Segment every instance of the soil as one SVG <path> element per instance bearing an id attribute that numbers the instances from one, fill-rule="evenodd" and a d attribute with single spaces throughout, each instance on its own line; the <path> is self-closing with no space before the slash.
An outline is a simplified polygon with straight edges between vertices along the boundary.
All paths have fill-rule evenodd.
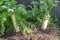
<path id="1" fill-rule="evenodd" d="M 24 36 L 21 32 L 16 33 L 16 32 L 9 32 L 5 34 L 4 36 L 0 37 L 0 40 L 60 40 L 58 39 L 58 35 L 55 28 L 47 28 L 45 31 L 43 31 L 37 28 L 37 29 L 34 29 L 35 32 L 29 34 L 29 33 L 25 34 Z M 38 30 L 37 30 L 38 29 Z"/>

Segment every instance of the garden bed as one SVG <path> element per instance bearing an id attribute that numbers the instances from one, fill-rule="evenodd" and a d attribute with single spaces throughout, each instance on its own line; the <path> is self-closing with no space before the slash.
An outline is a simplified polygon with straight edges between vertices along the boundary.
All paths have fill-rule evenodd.
<path id="1" fill-rule="evenodd" d="M 1 35 L 0 40 L 58 40 L 58 33 L 60 35 L 59 31 L 60 29 L 56 28 L 57 25 L 58 27 L 58 22 L 57 24 L 58 21 L 56 16 L 54 12 L 51 11 L 53 7 L 56 7 L 58 2 L 58 1 L 49 0 L 45 1 L 47 0 L 41 0 L 34 2 L 36 1 L 33 1 L 29 4 L 31 5 L 25 6 L 27 5 L 23 5 L 25 4 L 23 1 L 23 4 L 19 4 L 16 3 L 15 0 L 1 0 L 0 3 L 0 10 L 1 8 L 0 13 L 0 37 Z M 32 10 L 27 9 L 25 8 L 29 8 Z M 52 27 L 47 27 L 50 26 Z"/>
<path id="2" fill-rule="evenodd" d="M 36 31 L 30 34 L 28 34 L 28 33 L 24 35 L 20 32 L 19 33 L 13 32 L 6 33 L 3 37 L 0 38 L 0 40 L 58 40 L 58 36 L 56 31 L 54 31 L 56 30 L 52 28 L 48 28 L 48 29 L 44 31 L 40 30 L 37 31 L 37 29 L 35 30 Z"/>

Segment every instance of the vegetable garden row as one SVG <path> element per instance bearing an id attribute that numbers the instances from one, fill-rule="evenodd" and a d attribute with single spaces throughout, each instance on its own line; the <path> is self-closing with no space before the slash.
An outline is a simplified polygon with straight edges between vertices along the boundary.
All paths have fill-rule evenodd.
<path id="1" fill-rule="evenodd" d="M 37 1 L 33 1 L 30 3 L 31 4 L 27 6 L 22 4 L 16 4 L 18 3 L 14 0 L 0 0 L 0 36 L 4 35 L 5 32 L 13 31 L 18 32 L 22 32 L 24 35 L 27 31 L 27 33 L 32 33 L 33 31 L 34 33 L 33 28 L 38 28 L 39 26 L 41 30 L 46 30 L 48 26 L 52 27 L 55 26 L 56 27 L 58 25 L 57 20 L 57 18 L 54 12 L 51 11 L 53 7 L 56 7 L 58 2 L 59 1 L 49 0 L 40 0 L 36 2 Z M 27 10 L 26 8 L 28 7 L 32 10 Z"/>

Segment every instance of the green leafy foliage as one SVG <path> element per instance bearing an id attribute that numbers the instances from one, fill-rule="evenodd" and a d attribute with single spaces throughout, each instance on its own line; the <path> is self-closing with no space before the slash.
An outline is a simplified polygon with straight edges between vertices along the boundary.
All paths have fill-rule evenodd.
<path id="1" fill-rule="evenodd" d="M 1 30 L 0 28 L 0 34 L 3 34 L 5 31 L 8 32 L 12 30 L 14 30 L 13 24 L 10 16 L 11 14 L 15 14 L 16 18 L 17 22 L 16 20 L 17 24 L 17 25 L 21 26 L 20 25 L 22 26 L 19 28 L 23 30 L 25 25 L 24 23 L 25 21 L 24 16 L 25 18 L 26 13 L 25 6 L 21 4 L 16 4 L 15 0 L 0 0 L 0 26 Z M 2 22 L 3 22 L 3 23 L 2 24 Z"/>
<path id="2" fill-rule="evenodd" d="M 27 14 L 29 15 L 28 18 L 31 22 L 31 19 L 33 21 L 35 26 L 41 26 L 42 22 L 44 19 L 48 19 L 50 17 L 49 22 L 49 26 L 52 26 L 57 25 L 57 18 L 55 14 L 55 12 L 54 14 L 51 10 L 52 8 L 57 6 L 57 1 L 55 0 L 46 0 L 48 1 L 44 0 L 39 0 L 38 2 L 32 1 L 31 5 L 33 5 L 33 9 L 30 5 L 30 8 L 32 8 L 32 10 L 28 10 L 29 13 Z M 47 15 L 49 14 L 50 16 Z"/>
<path id="3" fill-rule="evenodd" d="M 46 9 L 49 13 L 50 13 L 53 6 L 54 7 L 56 5 L 55 2 L 54 2 L 51 0 L 45 1 L 47 0 L 41 0 L 37 2 L 32 1 L 31 5 L 28 6 L 33 10 L 26 10 L 26 6 L 22 4 L 16 4 L 15 0 L 0 0 L 0 36 L 4 34 L 4 32 L 8 32 L 14 30 L 14 27 L 10 16 L 13 14 L 15 15 L 17 25 L 19 26 L 21 32 L 27 33 L 24 31 L 27 31 L 29 33 L 33 31 L 29 28 L 39 27 L 40 25 L 41 27 L 42 21 L 45 17 L 43 16 L 47 15 Z M 57 19 L 54 13 L 53 13 L 49 14 L 51 15 L 49 23 L 49 26 L 51 26 L 55 25 L 55 24 L 57 21 Z M 31 6 L 32 4 L 33 6 L 34 7 Z M 52 25 L 52 24 L 53 24 L 54 25 Z"/>

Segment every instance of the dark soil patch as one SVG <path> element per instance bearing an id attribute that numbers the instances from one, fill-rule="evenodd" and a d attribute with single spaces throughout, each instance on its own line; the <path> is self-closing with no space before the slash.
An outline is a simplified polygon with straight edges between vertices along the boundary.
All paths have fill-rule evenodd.
<path id="1" fill-rule="evenodd" d="M 55 29 L 49 28 L 48 29 L 44 31 L 40 30 L 38 30 L 30 34 L 26 34 L 24 35 L 20 32 L 18 33 L 14 32 L 6 33 L 2 38 L 1 36 L 0 40 L 58 40 L 58 37 L 56 31 L 53 30 Z"/>

